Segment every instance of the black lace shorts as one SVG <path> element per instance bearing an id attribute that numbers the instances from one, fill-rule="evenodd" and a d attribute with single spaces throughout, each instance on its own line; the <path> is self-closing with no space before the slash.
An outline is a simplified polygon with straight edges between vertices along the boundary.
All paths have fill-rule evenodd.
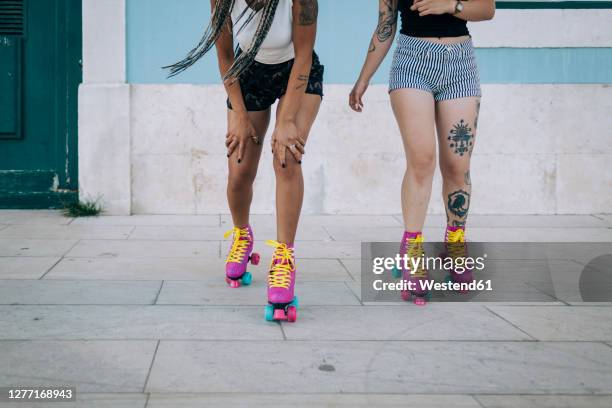
<path id="1" fill-rule="evenodd" d="M 285 94 L 294 60 L 291 60 L 277 64 L 264 64 L 254 61 L 240 77 L 239 81 L 247 111 L 261 111 L 266 110 L 278 99 Z M 323 97 L 323 81 L 324 67 L 320 62 L 317 54 L 313 51 L 312 65 L 310 74 L 306 89 L 306 94 L 314 94 Z M 227 103 L 228 108 L 233 109 L 228 98 Z"/>

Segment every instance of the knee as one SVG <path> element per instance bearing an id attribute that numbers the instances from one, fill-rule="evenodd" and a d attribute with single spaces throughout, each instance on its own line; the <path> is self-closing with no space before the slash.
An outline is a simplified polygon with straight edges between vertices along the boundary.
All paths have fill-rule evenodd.
<path id="1" fill-rule="evenodd" d="M 228 181 L 228 189 L 231 191 L 241 191 L 246 188 L 250 188 L 254 181 L 255 177 L 255 172 L 245 168 L 239 168 L 229 172 Z"/>
<path id="2" fill-rule="evenodd" d="M 433 177 L 435 169 L 436 161 L 434 153 L 422 153 L 409 158 L 408 163 L 408 169 L 410 173 L 412 173 L 417 182 L 422 183 L 430 181 Z"/>
<path id="3" fill-rule="evenodd" d="M 451 162 L 441 163 L 440 169 L 443 177 L 446 180 L 458 183 L 463 183 L 466 174 L 469 170 L 469 164 L 463 161 L 449 161 Z"/>
<path id="4" fill-rule="evenodd" d="M 288 158 L 285 163 L 285 167 L 283 167 L 278 160 L 274 160 L 273 163 L 275 173 L 277 179 L 284 180 L 293 180 L 301 175 L 301 165 L 291 158 Z"/>

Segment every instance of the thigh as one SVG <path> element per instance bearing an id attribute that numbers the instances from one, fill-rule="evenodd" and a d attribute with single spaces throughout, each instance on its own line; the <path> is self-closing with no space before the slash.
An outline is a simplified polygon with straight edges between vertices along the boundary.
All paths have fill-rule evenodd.
<path id="1" fill-rule="evenodd" d="M 478 112 L 480 104 L 480 97 L 468 97 L 462 98 L 445 100 L 436 103 L 436 123 L 440 149 L 439 154 L 441 163 L 465 164 L 467 168 L 474 146 L 476 133 Z"/>
<path id="2" fill-rule="evenodd" d="M 320 96 L 316 94 L 304 94 L 301 99 L 300 106 L 296 116 L 296 125 L 301 136 L 305 142 L 307 141 L 310 131 L 318 113 L 322 100 Z M 278 121 L 278 116 L 281 111 L 286 96 L 281 96 L 276 113 Z"/>
<path id="3" fill-rule="evenodd" d="M 390 93 L 391 103 L 395 117 L 399 127 L 407 158 L 414 157 L 422 153 L 435 154 L 435 131 L 434 127 L 435 115 L 435 105 L 433 97 L 431 93 L 422 90 L 409 88 L 396 89 Z"/>
<path id="4" fill-rule="evenodd" d="M 254 127 L 260 142 L 256 144 L 250 140 L 245 149 L 244 156 L 242 161 L 239 165 L 236 160 L 232 159 L 228 161 L 230 172 L 243 170 L 241 171 L 256 171 L 261 155 L 263 143 L 268 127 L 270 120 L 270 109 L 260 111 L 248 112 L 248 115 Z M 229 125 L 236 115 L 232 110 L 228 109 L 227 119 Z M 232 156 L 233 159 L 237 153 L 237 148 Z"/>

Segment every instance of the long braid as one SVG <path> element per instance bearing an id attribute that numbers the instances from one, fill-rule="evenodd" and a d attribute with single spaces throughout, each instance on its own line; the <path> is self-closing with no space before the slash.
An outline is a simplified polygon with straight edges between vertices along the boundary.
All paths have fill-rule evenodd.
<path id="1" fill-rule="evenodd" d="M 202 38 L 196 47 L 190 51 L 184 59 L 174 64 L 163 68 L 170 69 L 170 73 L 168 77 L 172 77 L 184 71 L 195 63 L 212 48 L 231 15 L 234 6 L 235 0 L 215 0 L 215 3 L 210 22 L 206 29 Z M 223 79 L 224 81 L 229 79 L 234 80 L 240 76 L 253 62 L 272 25 L 277 8 L 280 0 L 267 0 L 262 10 L 256 12 L 247 8 L 241 14 L 238 20 L 242 20 L 247 11 L 252 11 L 247 17 L 246 21 L 242 22 L 238 32 L 239 32 L 248 24 L 249 24 L 257 13 L 261 12 L 262 16 L 255 33 L 254 38 L 248 49 L 239 55 L 227 72 Z"/>
<path id="2" fill-rule="evenodd" d="M 169 78 L 179 74 L 194 64 L 213 47 L 222 30 L 226 25 L 233 9 L 235 0 L 215 0 L 215 2 L 210 21 L 200 41 L 195 48 L 192 49 L 183 60 L 171 65 L 162 68 L 170 70 Z"/>
<path id="3" fill-rule="evenodd" d="M 276 11 L 280 0 L 268 0 L 262 10 L 262 16 L 254 36 L 254 38 L 248 49 L 239 55 L 225 75 L 223 80 L 233 80 L 239 77 L 253 62 L 260 48 L 268 33 L 273 22 Z"/>

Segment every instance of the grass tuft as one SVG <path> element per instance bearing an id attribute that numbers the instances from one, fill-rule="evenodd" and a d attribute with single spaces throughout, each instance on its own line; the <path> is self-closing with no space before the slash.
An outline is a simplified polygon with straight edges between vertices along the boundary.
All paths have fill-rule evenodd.
<path id="1" fill-rule="evenodd" d="M 96 201 L 87 200 L 85 201 L 81 201 L 70 203 L 66 203 L 62 211 L 64 216 L 69 217 L 89 217 L 96 216 L 100 215 L 103 211 L 100 204 Z"/>

